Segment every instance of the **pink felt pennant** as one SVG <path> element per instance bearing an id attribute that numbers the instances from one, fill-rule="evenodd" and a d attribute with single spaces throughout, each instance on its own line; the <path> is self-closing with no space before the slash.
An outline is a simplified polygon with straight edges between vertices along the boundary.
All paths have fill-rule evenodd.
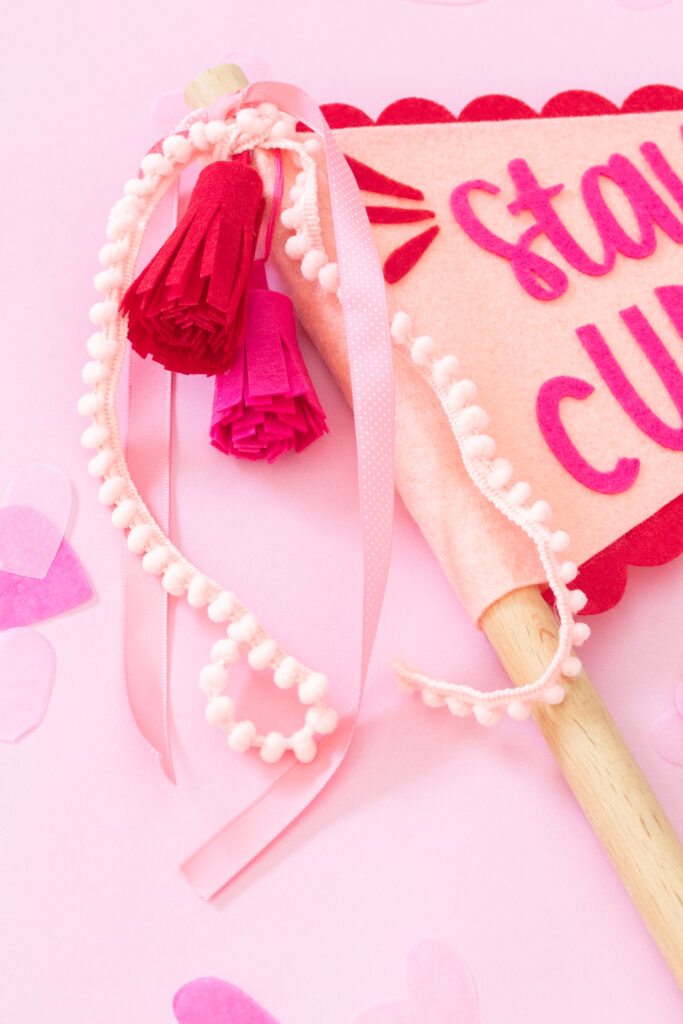
<path id="1" fill-rule="evenodd" d="M 51 696 L 55 672 L 55 656 L 53 647 L 46 638 L 33 629 L 12 629 L 0 636 L 0 742 L 15 743 L 41 724 Z"/>
<path id="2" fill-rule="evenodd" d="M 479 1024 L 478 999 L 475 985 L 470 972 L 463 960 L 444 942 L 427 940 L 418 944 L 409 955 L 407 963 L 407 1001 L 381 1005 L 364 1012 L 356 1019 L 356 1024 L 423 1024 Z"/>
<path id="3" fill-rule="evenodd" d="M 71 507 L 71 486 L 65 474 L 53 466 L 39 464 L 22 468 L 11 482 L 4 496 L 3 507 L 0 511 L 0 570 L 40 579 L 44 578 L 56 555 L 67 526 Z M 26 515 L 29 509 L 37 511 L 42 516 Z"/>
<path id="4" fill-rule="evenodd" d="M 208 977 L 195 979 L 181 988 L 174 997 L 173 1008 L 178 1024 L 277 1024 L 276 1020 L 238 987 L 220 979 Z"/>
<path id="5" fill-rule="evenodd" d="M 92 597 L 92 589 L 81 563 L 66 539 L 62 538 L 55 556 L 45 576 L 41 579 L 0 571 L 0 629 L 25 626 L 50 618 L 83 604 Z M 32 509 L 24 509 L 27 518 L 39 518 L 43 520 L 40 528 L 45 531 L 55 529 L 42 514 Z"/>

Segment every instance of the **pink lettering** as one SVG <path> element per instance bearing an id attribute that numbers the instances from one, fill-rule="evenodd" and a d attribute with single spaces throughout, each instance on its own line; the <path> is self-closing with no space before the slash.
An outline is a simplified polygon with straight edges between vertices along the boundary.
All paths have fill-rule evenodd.
<path id="1" fill-rule="evenodd" d="M 538 422 L 545 441 L 558 460 L 575 479 L 594 491 L 606 494 L 617 494 L 629 489 L 639 473 L 639 459 L 619 458 L 613 470 L 606 472 L 598 470 L 583 457 L 571 440 L 561 420 L 559 408 L 561 401 L 566 398 L 581 400 L 588 398 L 594 391 L 594 387 L 582 379 L 568 376 L 558 376 L 544 383 L 538 393 L 536 407 Z"/>

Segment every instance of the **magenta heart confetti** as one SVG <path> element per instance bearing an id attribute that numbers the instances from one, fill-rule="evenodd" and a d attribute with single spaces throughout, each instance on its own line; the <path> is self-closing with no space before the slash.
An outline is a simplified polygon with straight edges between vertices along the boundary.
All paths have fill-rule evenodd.
<path id="1" fill-rule="evenodd" d="M 92 597 L 92 589 L 81 563 L 66 539 L 62 539 L 54 559 L 45 577 L 41 579 L 0 571 L 0 629 L 25 626 L 48 619 L 81 605 Z M 46 529 L 52 525 L 47 521 L 42 525 Z M 34 516 L 42 516 L 37 511 Z"/>
<path id="2" fill-rule="evenodd" d="M 40 633 L 31 629 L 12 629 L 0 636 L 0 741 L 10 743 L 16 742 L 40 725 L 47 709 L 53 686 L 55 671 L 55 653 L 50 643 Z"/>
<path id="3" fill-rule="evenodd" d="M 195 979 L 181 988 L 174 997 L 173 1008 L 178 1024 L 279 1024 L 276 1020 L 238 987 L 220 979 L 208 977 Z"/>

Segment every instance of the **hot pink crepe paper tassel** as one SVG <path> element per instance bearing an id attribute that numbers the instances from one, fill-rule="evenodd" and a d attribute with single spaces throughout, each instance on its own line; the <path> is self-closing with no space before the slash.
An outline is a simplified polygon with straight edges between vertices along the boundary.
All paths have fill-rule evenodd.
<path id="1" fill-rule="evenodd" d="M 325 417 L 298 347 L 293 309 L 289 297 L 268 289 L 263 260 L 255 262 L 247 298 L 245 331 L 237 352 L 234 366 L 228 373 L 217 377 L 210 434 L 213 445 L 226 453 L 252 460 L 266 458 L 270 463 L 289 450 L 301 451 L 327 430 Z"/>

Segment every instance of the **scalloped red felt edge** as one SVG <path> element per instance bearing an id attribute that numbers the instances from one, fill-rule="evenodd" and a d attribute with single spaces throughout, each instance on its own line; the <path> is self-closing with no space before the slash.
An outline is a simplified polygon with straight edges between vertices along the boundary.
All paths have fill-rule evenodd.
<path id="1" fill-rule="evenodd" d="M 495 94 L 478 97 L 466 105 L 457 117 L 443 105 L 423 98 L 409 97 L 397 100 L 385 108 L 375 120 L 358 107 L 340 103 L 325 104 L 321 108 L 332 129 L 373 126 L 465 122 L 558 117 L 608 115 L 676 110 L 683 110 L 683 90 L 667 85 L 647 85 L 632 92 L 620 107 L 599 94 L 584 90 L 570 90 L 559 93 L 546 102 L 539 114 L 521 100 L 506 95 Z M 588 602 L 582 614 L 597 614 L 613 607 L 621 600 L 626 589 L 629 566 L 648 566 L 665 564 L 683 553 L 683 494 L 581 565 L 576 584 L 587 594 Z M 552 604 L 552 593 L 549 589 L 543 595 Z M 299 130 L 307 130 L 300 123 Z"/>

